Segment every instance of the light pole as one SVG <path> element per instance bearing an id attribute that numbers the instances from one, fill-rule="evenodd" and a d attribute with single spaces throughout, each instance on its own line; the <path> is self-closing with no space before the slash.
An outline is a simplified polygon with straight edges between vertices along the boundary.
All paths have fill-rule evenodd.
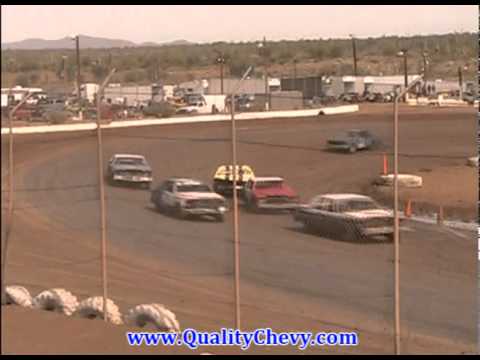
<path id="1" fill-rule="evenodd" d="M 79 104 L 80 104 L 81 100 L 81 94 L 80 90 L 81 86 L 80 81 L 81 76 L 80 63 L 80 45 L 79 43 L 80 39 L 79 35 L 76 35 L 71 37 L 72 40 L 75 41 L 76 51 L 76 63 L 77 77 L 76 75 L 77 81 L 77 96 Z"/>
<path id="2" fill-rule="evenodd" d="M 101 128 L 101 105 L 102 95 L 105 87 L 115 72 L 115 69 L 112 70 L 98 89 L 96 98 L 97 124 L 97 153 L 98 175 L 99 194 L 100 202 L 100 210 L 101 242 L 102 276 L 103 298 L 103 308 L 104 320 L 108 322 L 107 299 L 108 299 L 107 292 L 107 281 L 106 248 L 106 217 L 105 194 L 104 186 L 103 165 L 103 148 Z"/>
<path id="3" fill-rule="evenodd" d="M 428 64 L 429 66 L 428 57 L 428 53 L 429 52 L 425 51 L 422 53 L 423 63 L 423 70 L 424 88 L 424 95 L 428 95 L 427 90 L 428 71 Z"/>
<path id="4" fill-rule="evenodd" d="M 6 274 L 7 254 L 13 228 L 14 202 L 14 152 L 13 143 L 14 139 L 13 134 L 13 117 L 15 113 L 34 93 L 27 93 L 20 102 L 9 111 L 8 115 L 9 137 L 9 147 L 8 154 L 9 158 L 8 165 L 8 199 L 6 225 L 4 242 L 2 250 L 1 289 L 1 303 L 3 304 L 6 300 L 6 286 L 5 282 L 6 278 Z M 8 96 L 9 102 L 11 94 L 11 88 Z"/>
<path id="5" fill-rule="evenodd" d="M 258 45 L 258 49 L 260 54 L 263 58 L 264 64 L 264 71 L 265 91 L 265 111 L 268 111 L 270 107 L 269 104 L 269 96 L 268 75 L 268 66 L 267 55 L 266 42 L 266 38 L 264 37 L 262 43 L 261 41 Z"/>
<path id="6" fill-rule="evenodd" d="M 458 72 L 459 90 L 459 100 L 462 100 L 463 98 L 463 70 L 465 70 L 465 71 L 469 68 L 465 65 L 464 67 L 460 66 L 458 68 Z"/>
<path id="7" fill-rule="evenodd" d="M 399 234 L 399 216 L 398 181 L 398 103 L 400 98 L 401 98 L 420 81 L 421 81 L 422 77 L 418 77 L 401 92 L 395 96 L 394 105 L 394 124 L 393 128 L 394 146 L 394 346 L 396 355 L 400 355 L 401 351 L 401 338 L 400 315 L 400 270 L 399 265 L 400 261 Z"/>
<path id="8" fill-rule="evenodd" d="M 407 49 L 403 49 L 396 55 L 403 58 L 404 72 L 404 88 L 407 88 L 408 86 L 408 70 L 407 59 L 408 51 Z M 406 101 L 407 95 L 408 94 L 405 94 L 404 101 Z"/>
<path id="9" fill-rule="evenodd" d="M 348 35 L 351 37 L 352 43 L 353 62 L 354 77 L 355 76 L 357 76 L 357 62 L 356 45 L 356 40 L 353 34 Z"/>
<path id="10" fill-rule="evenodd" d="M 225 58 L 223 54 L 224 53 L 218 52 L 217 51 L 218 55 L 216 59 L 216 63 L 219 64 L 220 72 L 220 82 L 221 89 L 220 91 L 222 96 L 224 93 L 224 78 L 223 80 L 224 74 L 224 70 Z"/>
<path id="11" fill-rule="evenodd" d="M 68 86 L 67 87 L 68 82 L 67 78 L 66 67 L 67 56 L 63 55 L 62 58 L 62 68 L 63 84 L 65 87 L 65 91 L 67 90 Z"/>
<path id="12" fill-rule="evenodd" d="M 235 325 L 236 329 L 240 329 L 241 324 L 240 299 L 240 270 L 239 241 L 238 206 L 238 199 L 236 185 L 237 187 L 237 157 L 236 140 L 235 111 L 235 95 L 243 80 L 248 76 L 252 69 L 251 65 L 246 71 L 230 95 L 231 111 L 231 125 L 232 147 L 233 186 L 233 219 L 234 227 L 233 225 L 234 248 L 234 277 L 235 299 Z"/>
<path id="13" fill-rule="evenodd" d="M 294 80 L 294 87 L 293 85 L 294 90 L 298 90 L 296 89 L 297 77 L 297 64 L 298 60 L 295 58 L 293 61 L 294 68 L 294 72 L 293 76 Z"/>

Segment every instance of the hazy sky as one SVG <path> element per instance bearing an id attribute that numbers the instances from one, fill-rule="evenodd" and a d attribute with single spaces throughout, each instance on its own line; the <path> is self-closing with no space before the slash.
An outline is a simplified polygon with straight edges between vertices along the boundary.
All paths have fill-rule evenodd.
<path id="1" fill-rule="evenodd" d="M 359 37 L 388 35 L 393 34 L 405 35 L 443 33 L 455 31 L 478 32 L 478 7 L 474 5 L 352 5 L 223 5 L 96 5 L 2 5 L 1 21 L 2 43 L 30 38 L 56 39 L 75 34 L 124 39 L 136 42 L 153 41 L 158 42 L 182 39 L 197 42 L 228 41 L 253 41 L 265 36 L 270 40 L 311 38 L 347 37 L 351 32 Z"/>

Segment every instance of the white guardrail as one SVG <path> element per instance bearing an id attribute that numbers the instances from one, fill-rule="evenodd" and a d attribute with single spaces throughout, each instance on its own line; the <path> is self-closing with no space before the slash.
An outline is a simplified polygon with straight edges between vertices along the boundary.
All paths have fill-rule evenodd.
<path id="1" fill-rule="evenodd" d="M 344 106 L 301 110 L 259 112 L 245 113 L 239 113 L 234 116 L 236 120 L 271 119 L 276 118 L 303 117 L 313 117 L 311 116 L 338 114 L 355 112 L 359 110 L 359 105 L 348 105 Z M 103 129 L 131 127 L 178 124 L 228 121 L 232 118 L 227 114 L 218 114 L 216 115 L 200 115 L 187 117 L 163 118 L 136 120 L 132 120 L 114 121 L 110 123 L 100 125 Z M 81 131 L 94 130 L 97 126 L 95 122 L 88 122 L 90 123 L 53 125 L 35 126 L 13 127 L 13 134 L 53 133 L 56 132 Z M 9 134 L 9 128 L 1 128 L 1 135 Z"/>

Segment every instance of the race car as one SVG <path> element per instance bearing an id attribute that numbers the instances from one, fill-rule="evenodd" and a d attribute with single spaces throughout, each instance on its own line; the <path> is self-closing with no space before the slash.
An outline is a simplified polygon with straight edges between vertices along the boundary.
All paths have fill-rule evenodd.
<path id="1" fill-rule="evenodd" d="M 369 149 L 380 143 L 377 139 L 367 130 L 352 129 L 345 132 L 332 138 L 327 141 L 327 149 L 330 150 L 341 151 L 345 151 L 350 153 L 354 153 L 358 150 L 364 150 Z"/>
<path id="2" fill-rule="evenodd" d="M 299 198 L 293 189 L 285 183 L 284 179 L 280 177 L 256 177 L 246 183 L 243 195 L 247 208 L 254 211 L 265 210 L 293 210 L 299 206 Z"/>
<path id="3" fill-rule="evenodd" d="M 153 180 L 152 170 L 144 156 L 131 154 L 115 154 L 110 159 L 108 163 L 107 174 L 107 178 L 114 184 L 119 182 L 126 183 L 140 184 L 144 187 L 149 188 Z"/>
<path id="4" fill-rule="evenodd" d="M 326 237 L 350 241 L 361 241 L 379 237 L 393 240 L 394 224 L 393 211 L 383 208 L 372 199 L 367 196 L 355 194 L 325 194 L 314 196 L 309 203 L 298 208 L 294 214 L 294 220 L 303 224 L 306 230 L 314 232 Z"/>
<path id="5" fill-rule="evenodd" d="M 198 217 L 211 217 L 220 222 L 224 222 L 224 215 L 227 210 L 226 201 L 222 196 L 212 191 L 209 186 L 202 182 L 194 179 L 182 178 L 170 178 L 165 181 L 151 193 L 151 201 L 160 212 L 167 212 L 172 213 L 180 218 L 184 219 L 191 216 Z"/>
<path id="6" fill-rule="evenodd" d="M 220 194 L 225 195 L 233 195 L 233 165 L 220 165 L 217 169 L 214 175 L 213 186 L 214 191 Z M 244 188 L 246 182 L 254 178 L 254 173 L 251 167 L 247 165 L 236 165 L 236 172 L 237 182 L 235 187 L 237 192 L 241 192 Z"/>

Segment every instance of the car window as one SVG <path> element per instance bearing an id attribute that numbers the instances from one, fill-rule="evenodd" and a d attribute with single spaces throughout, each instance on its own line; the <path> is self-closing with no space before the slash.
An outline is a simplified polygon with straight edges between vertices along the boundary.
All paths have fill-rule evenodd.
<path id="1" fill-rule="evenodd" d="M 176 188 L 177 192 L 211 192 L 211 191 L 208 185 L 204 184 L 181 184 L 176 186 L 178 187 Z"/>
<path id="2" fill-rule="evenodd" d="M 380 206 L 372 200 L 366 199 L 350 199 L 340 202 L 338 205 L 339 211 L 342 212 L 358 211 L 378 209 Z"/>
<path id="3" fill-rule="evenodd" d="M 120 157 L 115 160 L 115 164 L 120 165 L 146 165 L 146 163 L 145 159 L 139 158 Z"/>
<path id="4" fill-rule="evenodd" d="M 334 204 L 332 200 L 331 199 L 323 198 L 317 201 L 314 206 L 315 209 L 324 211 L 333 212 L 334 210 Z"/>
<path id="5" fill-rule="evenodd" d="M 281 181 L 271 180 L 273 181 L 262 181 L 256 182 L 255 187 L 258 188 L 278 188 L 282 187 L 283 182 Z"/>

